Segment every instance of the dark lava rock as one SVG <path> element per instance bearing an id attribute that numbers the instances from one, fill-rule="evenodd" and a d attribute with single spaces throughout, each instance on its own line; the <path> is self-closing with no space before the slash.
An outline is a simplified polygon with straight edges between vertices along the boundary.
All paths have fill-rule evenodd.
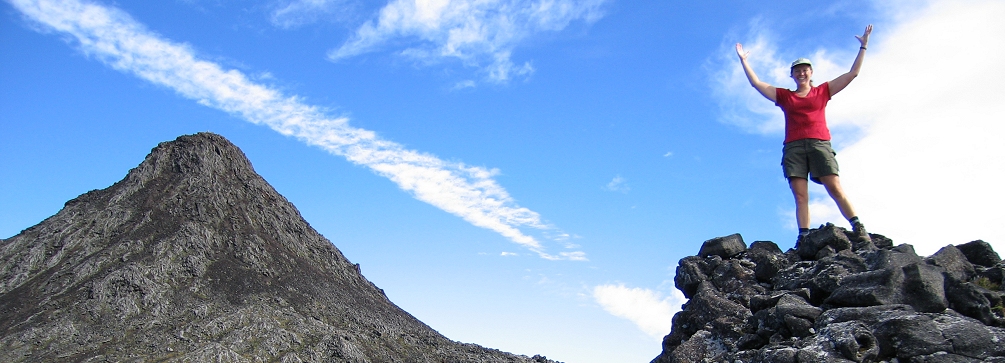
<path id="1" fill-rule="evenodd" d="M 862 322 L 868 326 L 876 325 L 882 319 L 900 316 L 912 315 L 916 312 L 908 305 L 882 305 L 880 306 L 845 308 L 834 308 L 826 310 L 816 320 L 818 329 L 831 324 L 853 321 L 858 321 Z"/>
<path id="2" fill-rule="evenodd" d="M 990 282 L 999 286 L 999 290 L 1003 290 L 1003 287 L 1005 287 L 1005 263 L 1000 263 L 993 267 L 987 268 L 980 266 L 975 266 L 975 273 L 978 278 L 986 278 Z"/>
<path id="3" fill-rule="evenodd" d="M 912 363 L 981 363 L 985 361 L 964 356 L 943 352 L 939 352 L 929 355 L 912 357 L 910 361 Z"/>
<path id="4" fill-rule="evenodd" d="M 893 247 L 893 241 L 889 238 L 882 235 L 877 234 L 873 233 L 870 233 L 870 237 L 871 237 L 874 245 L 878 248 L 885 249 L 889 249 Z"/>
<path id="5" fill-rule="evenodd" d="M 1000 257 L 993 249 L 990 244 L 981 240 L 977 240 L 968 243 L 957 246 L 957 247 L 966 257 L 971 263 L 982 266 L 988 267 L 992 267 L 1002 261 Z"/>
<path id="6" fill-rule="evenodd" d="M 944 268 L 948 277 L 963 281 L 968 281 L 973 277 L 976 272 L 975 268 L 962 252 L 952 244 L 941 249 L 925 260 L 930 264 Z"/>
<path id="7" fill-rule="evenodd" d="M 814 260 L 819 258 L 822 251 L 825 255 L 835 253 L 839 251 L 851 249 L 852 243 L 842 229 L 829 223 L 820 228 L 814 230 L 803 238 L 799 240 L 795 248 L 798 255 L 805 260 Z"/>
<path id="8" fill-rule="evenodd" d="M 676 288 L 683 292 L 685 297 L 690 299 L 696 292 L 700 284 L 709 279 L 708 275 L 711 273 L 709 261 L 702 257 L 698 256 L 689 256 L 679 261 L 674 280 Z"/>
<path id="9" fill-rule="evenodd" d="M 916 253 L 911 245 L 904 244 L 888 249 L 883 249 L 867 254 L 865 258 L 867 265 L 870 270 L 877 270 L 889 268 L 901 268 L 908 265 L 923 262 L 923 260 Z"/>
<path id="10" fill-rule="evenodd" d="M 756 241 L 745 253 L 686 257 L 680 260 L 675 281 L 680 289 L 693 297 L 674 318 L 671 333 L 664 338 L 663 351 L 652 363 L 687 362 L 770 362 L 774 363 L 829 362 L 960 362 L 1005 363 L 1005 320 L 1001 306 L 1005 299 L 1000 283 L 1005 276 L 1005 266 L 987 243 L 977 241 L 957 246 L 947 246 L 928 258 L 919 257 L 910 244 L 895 245 L 885 236 L 872 234 L 873 244 L 854 245 L 843 228 L 826 225 L 813 231 L 794 248 L 783 253 L 771 242 Z"/>
<path id="11" fill-rule="evenodd" d="M 715 238 L 705 241 L 702 245 L 698 255 L 702 257 L 707 257 L 714 255 L 724 258 L 732 257 L 745 251 L 747 247 L 739 233 L 726 236 Z"/>
<path id="12" fill-rule="evenodd" d="M 950 307 L 954 310 L 966 316 L 971 317 L 989 325 L 1005 327 L 1005 319 L 1001 316 L 1000 311 L 995 312 L 992 308 L 1001 304 L 1001 292 L 996 293 L 983 288 L 971 282 L 965 282 L 949 278 L 945 286 L 947 298 Z M 989 297 L 998 299 L 994 304 Z"/>
<path id="13" fill-rule="evenodd" d="M 701 283 L 695 295 L 685 305 L 684 310 L 673 317 L 673 331 L 663 339 L 664 350 L 668 346 L 675 347 L 686 342 L 697 332 L 704 329 L 714 321 L 721 318 L 730 318 L 741 323 L 751 316 L 749 309 L 737 302 L 729 299 L 710 282 Z"/>
<path id="14" fill-rule="evenodd" d="M 754 272 L 757 280 L 763 282 L 769 282 L 777 275 L 778 271 L 788 266 L 788 260 L 775 243 L 768 241 L 755 241 L 747 251 L 747 258 L 755 264 Z"/>
<path id="15" fill-rule="evenodd" d="M 510 362 L 552 362 L 540 356 L 531 358 L 449 340 L 396 306 L 326 239 L 308 225 L 295 208 L 254 171 L 242 151 L 219 135 L 200 133 L 157 145 L 141 164 L 109 188 L 88 192 L 70 201 L 55 215 L 0 244 L 0 362 Z"/>
<path id="16" fill-rule="evenodd" d="M 903 303 L 910 305 L 918 311 L 935 313 L 944 311 L 948 306 L 948 302 L 945 295 L 944 281 L 943 272 L 946 270 L 939 267 L 923 264 L 912 264 L 902 268 L 905 277 L 902 289 L 902 297 Z"/>
<path id="17" fill-rule="evenodd" d="M 839 283 L 846 276 L 853 274 L 843 263 L 821 263 L 813 261 L 802 261 L 791 265 L 778 273 L 774 280 L 774 290 L 786 290 L 807 289 L 810 294 L 810 301 L 815 304 L 819 304 L 825 300 L 839 287 Z M 829 256 L 822 261 L 837 261 Z"/>
<path id="18" fill-rule="evenodd" d="M 777 300 L 775 307 L 779 314 L 789 315 L 810 320 L 815 320 L 824 311 L 821 309 L 812 305 L 802 298 L 792 294 L 785 294 Z"/>
<path id="19" fill-rule="evenodd" d="M 932 354 L 938 352 L 953 352 L 952 343 L 939 331 L 938 326 L 929 315 L 921 314 L 912 314 L 893 317 L 889 319 L 881 319 L 879 323 L 874 326 L 874 333 L 879 340 L 881 354 L 885 357 L 895 356 L 903 361 L 915 356 Z"/>

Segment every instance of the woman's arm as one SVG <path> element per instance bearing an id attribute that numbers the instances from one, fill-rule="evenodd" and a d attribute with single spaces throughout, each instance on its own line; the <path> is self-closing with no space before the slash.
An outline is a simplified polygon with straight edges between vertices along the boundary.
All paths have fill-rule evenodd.
<path id="1" fill-rule="evenodd" d="M 859 51 L 850 71 L 840 76 L 829 82 L 830 95 L 832 96 L 845 88 L 859 73 L 864 59 L 865 53 L 868 43 L 869 37 L 873 28 L 871 24 L 866 27 L 863 36 L 855 36 L 861 43 Z"/>
<path id="2" fill-rule="evenodd" d="M 759 79 L 750 66 L 747 61 L 748 52 L 744 52 L 741 43 L 736 43 L 736 50 L 747 78 L 751 85 L 762 95 L 773 102 L 776 102 L 776 88 L 769 84 L 759 80 Z"/>

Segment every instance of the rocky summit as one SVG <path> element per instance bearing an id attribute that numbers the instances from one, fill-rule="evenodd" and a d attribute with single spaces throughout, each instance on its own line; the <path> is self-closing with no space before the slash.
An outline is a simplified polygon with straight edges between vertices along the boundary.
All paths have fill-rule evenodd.
<path id="1" fill-rule="evenodd" d="M 294 207 L 257 174 L 241 150 L 219 135 L 202 133 L 160 144 L 121 181 L 106 189 L 91 191 L 69 201 L 59 213 L 9 239 L 0 240 L 0 362 L 552 362 L 541 356 L 520 356 L 447 339 L 395 305 L 328 241 L 306 223 Z"/>
<path id="2" fill-rule="evenodd" d="M 673 318 L 671 333 L 663 339 L 663 351 L 652 363 L 701 362 L 806 363 L 810 362 L 967 363 L 1005 363 L 1005 325 L 1002 287 L 1005 264 L 987 242 L 977 241 L 944 247 L 932 256 L 921 258 L 910 244 L 895 245 L 883 235 L 871 234 L 872 241 L 857 240 L 850 231 L 829 224 L 814 230 L 784 254 L 775 243 L 759 241 L 747 246 L 739 234 L 704 241 L 698 255 L 681 259 L 676 271 L 675 285 L 689 300 Z"/>

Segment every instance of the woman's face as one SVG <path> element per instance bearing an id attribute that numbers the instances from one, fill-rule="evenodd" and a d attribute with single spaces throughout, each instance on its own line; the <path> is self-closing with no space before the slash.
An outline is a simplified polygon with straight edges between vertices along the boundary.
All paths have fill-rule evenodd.
<path id="1" fill-rule="evenodd" d="M 797 84 L 804 83 L 809 83 L 812 79 L 812 75 L 813 71 L 811 66 L 807 64 L 801 64 L 791 68 L 791 76 Z"/>

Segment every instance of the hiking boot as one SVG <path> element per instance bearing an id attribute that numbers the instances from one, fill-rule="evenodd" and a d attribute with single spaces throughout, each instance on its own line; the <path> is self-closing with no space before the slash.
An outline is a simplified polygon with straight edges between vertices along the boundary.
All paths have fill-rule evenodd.
<path id="1" fill-rule="evenodd" d="M 798 236 L 797 234 L 796 244 L 795 242 L 794 248 L 798 249 L 801 244 L 807 238 L 808 234 L 799 234 Z"/>
<path id="2" fill-rule="evenodd" d="M 853 234 L 857 242 L 872 242 L 871 238 L 869 234 L 866 230 L 864 226 L 861 222 L 856 221 L 852 226 Z"/>

